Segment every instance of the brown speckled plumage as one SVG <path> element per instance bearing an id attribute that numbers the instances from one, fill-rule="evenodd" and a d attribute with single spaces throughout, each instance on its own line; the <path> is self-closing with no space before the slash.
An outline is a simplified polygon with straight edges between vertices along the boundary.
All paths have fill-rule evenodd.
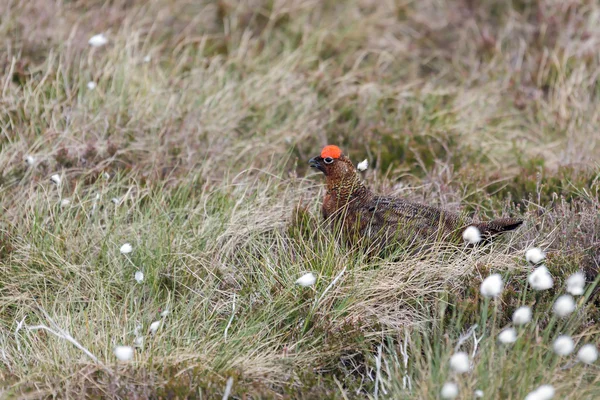
<path id="1" fill-rule="evenodd" d="M 433 207 L 411 202 L 395 197 L 379 196 L 371 192 L 363 183 L 358 172 L 351 161 L 339 151 L 336 157 L 330 157 L 329 148 L 339 149 L 334 146 L 326 146 L 321 155 L 310 160 L 311 167 L 317 168 L 325 174 L 327 191 L 323 201 L 322 211 L 324 219 L 334 224 L 340 224 L 345 238 L 351 242 L 366 240 L 370 243 L 376 242 L 387 243 L 394 241 L 410 241 L 424 239 L 461 240 L 464 229 L 469 226 L 475 226 L 479 229 L 484 240 L 488 240 L 497 235 L 514 229 L 521 225 L 522 220 L 507 218 L 484 222 L 475 222 L 458 214 Z"/>

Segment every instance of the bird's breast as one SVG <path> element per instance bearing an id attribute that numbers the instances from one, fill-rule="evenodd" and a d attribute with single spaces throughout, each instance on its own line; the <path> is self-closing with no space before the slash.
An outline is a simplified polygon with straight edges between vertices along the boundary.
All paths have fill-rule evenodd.
<path id="1" fill-rule="evenodd" d="M 337 206 L 337 200 L 336 196 L 332 195 L 332 193 L 327 193 L 324 198 L 322 208 L 323 215 L 324 219 L 326 219 L 330 216 L 335 213 Z"/>

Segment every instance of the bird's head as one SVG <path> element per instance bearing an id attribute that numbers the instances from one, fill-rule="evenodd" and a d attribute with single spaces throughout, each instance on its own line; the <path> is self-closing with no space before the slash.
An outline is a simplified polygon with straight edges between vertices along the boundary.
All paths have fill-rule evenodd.
<path id="1" fill-rule="evenodd" d="M 317 169 L 322 172 L 326 177 L 328 182 L 345 180 L 348 178 L 354 178 L 357 174 L 356 170 L 350 159 L 344 155 L 339 147 L 334 145 L 327 145 L 322 150 L 320 155 L 309 160 L 309 165 L 313 168 Z"/>

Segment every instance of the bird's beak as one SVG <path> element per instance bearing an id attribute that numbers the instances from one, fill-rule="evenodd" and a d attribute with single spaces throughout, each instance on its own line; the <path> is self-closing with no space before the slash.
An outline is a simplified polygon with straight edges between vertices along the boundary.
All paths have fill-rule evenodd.
<path id="1" fill-rule="evenodd" d="M 311 168 L 315 168 L 323 172 L 324 172 L 324 170 L 322 162 L 322 158 L 319 156 L 315 157 L 314 157 L 309 160 L 309 164 Z"/>

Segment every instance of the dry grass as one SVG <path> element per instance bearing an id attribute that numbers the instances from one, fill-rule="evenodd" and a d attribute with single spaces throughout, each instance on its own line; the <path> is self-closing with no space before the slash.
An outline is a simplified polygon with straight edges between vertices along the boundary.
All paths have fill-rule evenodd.
<path id="1" fill-rule="evenodd" d="M 544 382 L 554 384 L 559 398 L 593 398 L 600 396 L 598 366 L 572 366 L 552 353 L 549 343 L 558 333 L 572 333 L 577 343 L 598 342 L 598 311 L 592 301 L 567 321 L 555 321 L 546 313 L 570 272 L 583 268 L 592 280 L 600 262 L 600 169 L 599 26 L 600 7 L 593 2 L 457 1 L 294 0 L 200 1 L 183 0 L 47 1 L 8 0 L 0 3 L 0 91 L 0 359 L 1 396 L 8 398 L 75 397 L 221 398 L 228 377 L 234 377 L 233 396 L 240 398 L 436 398 L 448 374 L 447 361 L 462 333 L 477 322 L 484 338 L 477 349 L 474 371 L 460 381 L 462 399 L 481 388 L 488 398 L 519 399 Z M 346 248 L 319 221 L 320 178 L 308 172 L 306 162 L 324 143 L 338 143 L 356 162 L 368 157 L 372 167 L 364 176 L 375 190 L 486 217 L 521 214 L 527 221 L 523 228 L 499 244 L 473 252 L 437 247 L 417 258 L 403 249 L 384 259 L 367 258 L 359 250 Z M 556 292 L 527 293 L 524 250 L 534 244 L 549 250 L 547 266 L 556 278 Z M 537 317 L 512 350 L 499 346 L 494 337 L 518 304 L 534 305 Z M 490 271 L 502 273 L 508 285 L 501 299 L 490 304 L 479 298 L 478 284 Z M 115 344 L 132 345 L 138 324 L 146 341 L 131 363 L 117 363 L 113 353 Z M 65 330 L 97 359 L 97 363 L 69 341 L 30 327 L 41 324 Z M 293 282 L 307 270 L 319 277 L 314 288 L 297 288 Z M 95 49 L 86 43 L 92 35 L 105 32 L 109 44 Z M 125 241 L 135 248 L 129 256 L 118 253 Z M 133 277 L 136 270 L 145 271 L 145 281 L 138 285 Z M 150 323 L 163 321 L 155 336 L 148 333 Z M 54 173 L 63 177 L 59 187 L 49 181 Z M 35 157 L 34 166 L 23 162 L 27 155 Z"/>

